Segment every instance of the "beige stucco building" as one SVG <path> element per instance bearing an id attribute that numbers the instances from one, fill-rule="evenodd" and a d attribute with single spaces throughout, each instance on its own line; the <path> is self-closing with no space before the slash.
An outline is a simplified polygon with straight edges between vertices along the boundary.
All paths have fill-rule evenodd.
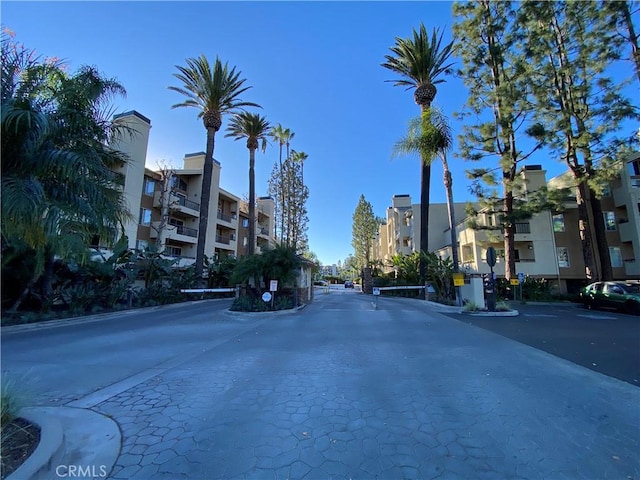
<path id="1" fill-rule="evenodd" d="M 183 168 L 158 171 L 145 168 L 147 148 L 151 126 L 150 120 L 137 112 L 133 111 L 115 116 L 114 121 L 129 127 L 134 134 L 126 134 L 117 139 L 113 146 L 129 155 L 130 161 L 117 171 L 124 176 L 124 196 L 133 218 L 124 226 L 130 249 L 142 249 L 154 243 L 168 257 L 177 258 L 179 266 L 187 266 L 195 261 L 201 205 L 200 201 L 205 153 L 201 152 L 184 155 Z M 248 205 L 239 196 L 220 187 L 222 165 L 214 160 L 206 237 L 205 254 L 212 259 L 224 256 L 238 256 L 246 254 L 248 242 Z M 275 245 L 274 202 L 270 197 L 259 197 L 256 201 L 256 253 L 268 245 Z"/>
<path id="2" fill-rule="evenodd" d="M 553 281 L 560 292 L 576 292 L 585 282 L 585 273 L 578 227 L 577 206 L 574 199 L 566 201 L 562 212 L 543 211 L 515 225 L 515 252 L 517 273 Z M 640 153 L 627 158 L 618 178 L 606 190 L 601 200 L 613 273 L 615 279 L 640 279 Z M 418 249 L 420 243 L 419 204 L 412 204 L 409 195 L 395 195 L 386 213 L 386 224 L 380 226 L 373 256 L 389 266 L 391 257 L 397 253 L 410 254 Z M 503 234 L 495 230 L 470 228 L 465 217 L 465 203 L 455 203 L 454 208 L 456 219 L 456 232 L 461 270 L 468 273 L 489 273 L 490 269 L 486 262 L 486 252 L 489 247 L 494 247 L 499 255 L 494 270 L 499 277 L 505 274 Z M 442 203 L 430 205 L 429 228 L 429 248 L 443 258 L 452 256 L 447 206 Z M 519 173 L 523 180 L 521 190 L 516 194 L 526 200 L 527 196 L 545 186 L 556 188 L 566 185 L 563 176 L 546 181 L 546 173 L 539 164 L 524 167 Z M 475 220 L 481 228 L 498 225 L 497 215 L 481 211 Z"/>

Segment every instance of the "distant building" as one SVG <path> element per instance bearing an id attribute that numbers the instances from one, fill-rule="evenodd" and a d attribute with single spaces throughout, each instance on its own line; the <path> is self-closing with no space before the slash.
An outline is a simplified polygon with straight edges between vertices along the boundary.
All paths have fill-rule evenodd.
<path id="1" fill-rule="evenodd" d="M 337 277 L 339 274 L 338 270 L 337 265 L 333 264 L 331 265 L 321 265 L 319 273 L 323 276 L 330 276 Z"/>

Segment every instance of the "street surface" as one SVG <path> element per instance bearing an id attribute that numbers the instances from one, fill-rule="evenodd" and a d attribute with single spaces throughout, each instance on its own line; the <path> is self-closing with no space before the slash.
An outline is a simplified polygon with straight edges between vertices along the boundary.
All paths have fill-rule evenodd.
<path id="1" fill-rule="evenodd" d="M 553 305 L 514 302 L 510 305 L 520 313 L 515 317 L 483 317 L 466 314 L 449 313 L 448 316 L 491 331 L 525 344 L 535 347 L 588 368 L 636 385 L 640 387 L 640 317 L 609 310 L 585 310 L 581 304 L 570 303 Z"/>
<path id="2" fill-rule="evenodd" d="M 346 288 L 317 294 L 315 302 L 298 313 L 232 316 L 224 312 L 224 302 L 186 305 L 144 313 L 128 314 L 125 318 L 2 336 L 3 371 L 30 379 L 41 403 L 80 406 L 108 414 L 119 423 L 123 438 L 122 452 L 110 477 L 116 479 L 300 479 L 501 478 L 546 479 L 640 479 L 640 388 L 593 371 L 505 337 L 432 311 L 419 301 L 381 298 L 375 311 L 369 297 Z"/>

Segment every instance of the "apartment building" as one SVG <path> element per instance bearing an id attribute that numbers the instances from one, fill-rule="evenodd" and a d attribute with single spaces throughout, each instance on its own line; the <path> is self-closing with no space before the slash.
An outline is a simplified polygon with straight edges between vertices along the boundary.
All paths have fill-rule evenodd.
<path id="1" fill-rule="evenodd" d="M 397 254 L 409 255 L 415 251 L 419 251 L 420 243 L 420 205 L 411 203 L 410 195 L 402 194 L 392 196 L 392 205 L 386 209 L 385 223 L 379 226 L 378 232 L 374 246 L 373 258 L 380 260 L 386 265 L 390 264 L 392 257 Z M 437 251 L 450 244 L 449 223 L 447 204 L 432 203 L 430 208 L 428 236 L 429 247 L 430 251 Z M 465 207 L 465 203 L 455 203 L 454 208 L 454 214 L 458 220 L 463 218 Z"/>
<path id="2" fill-rule="evenodd" d="M 255 228 L 256 242 L 255 249 L 255 253 L 260 253 L 266 248 L 272 247 L 275 243 L 275 222 L 273 221 L 275 212 L 275 202 L 272 197 L 266 196 L 256 198 L 256 210 L 257 216 Z M 239 232 L 239 241 L 237 255 L 242 256 L 248 254 L 249 228 L 249 222 L 248 203 L 243 201 L 240 205 Z"/>
<path id="3" fill-rule="evenodd" d="M 129 155 L 130 161 L 117 172 L 125 176 L 124 188 L 125 200 L 133 218 L 124 226 L 130 249 L 141 249 L 154 243 L 169 256 L 176 258 L 179 266 L 187 266 L 195 261 L 197 243 L 199 234 L 200 203 L 205 153 L 199 152 L 185 155 L 182 169 L 165 169 L 158 171 L 145 168 L 146 155 L 151 121 L 135 111 L 115 116 L 113 120 L 127 126 L 136 133 L 119 137 L 113 146 Z M 210 257 L 237 256 L 246 254 L 247 232 L 242 229 L 248 227 L 248 205 L 236 195 L 220 187 L 221 163 L 214 160 L 206 237 L 205 254 Z M 275 243 L 274 213 L 275 204 L 269 197 L 258 197 L 257 202 L 256 241 L 259 248 Z"/>
<path id="4" fill-rule="evenodd" d="M 574 198 L 565 202 L 562 212 L 543 211 L 515 225 L 516 272 L 553 281 L 560 292 L 576 292 L 585 282 L 585 273 L 578 227 L 577 205 Z M 601 201 L 613 274 L 615 279 L 640 279 L 640 153 L 626 159 L 620 175 L 605 191 Z M 387 209 L 386 224 L 380 227 L 374 255 L 388 265 L 391 257 L 397 253 L 409 254 L 419 249 L 419 204 L 413 205 L 407 195 L 393 196 L 392 206 Z M 461 270 L 470 273 L 489 273 L 490 269 L 486 262 L 486 251 L 490 246 L 496 249 L 498 257 L 494 270 L 498 276 L 505 276 L 503 236 L 496 230 L 469 228 L 464 214 L 465 204 L 457 202 L 454 207 L 457 222 L 456 229 Z M 429 229 L 429 248 L 442 258 L 451 257 L 451 245 L 446 204 L 431 204 L 430 208 Z M 565 175 L 546 181 L 546 173 L 540 165 L 528 165 L 519 172 L 524 181 L 518 195 L 524 197 L 546 185 L 550 188 L 560 188 L 571 183 Z M 476 220 L 479 226 L 491 227 L 499 223 L 496 214 L 481 211 Z M 593 255 L 598 259 L 595 247 Z"/>

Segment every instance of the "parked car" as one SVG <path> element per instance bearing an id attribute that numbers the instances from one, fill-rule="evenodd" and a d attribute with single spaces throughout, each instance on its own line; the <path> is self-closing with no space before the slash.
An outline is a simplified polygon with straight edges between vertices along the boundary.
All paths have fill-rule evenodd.
<path id="1" fill-rule="evenodd" d="M 640 284 L 629 283 L 625 282 L 595 282 L 583 288 L 580 292 L 580 299 L 584 306 L 589 309 L 606 308 L 621 310 L 631 314 L 640 315 Z"/>
<path id="2" fill-rule="evenodd" d="M 354 288 L 354 283 L 351 281 L 345 281 L 344 286 L 346 288 Z"/>

